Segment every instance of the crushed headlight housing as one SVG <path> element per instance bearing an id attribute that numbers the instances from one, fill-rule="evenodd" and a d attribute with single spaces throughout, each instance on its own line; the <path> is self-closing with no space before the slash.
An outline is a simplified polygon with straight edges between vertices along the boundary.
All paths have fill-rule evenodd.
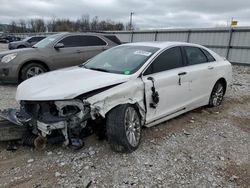
<path id="1" fill-rule="evenodd" d="M 3 63 L 8 63 L 12 60 L 17 56 L 17 53 L 14 53 L 6 55 L 1 59 L 2 64 Z"/>

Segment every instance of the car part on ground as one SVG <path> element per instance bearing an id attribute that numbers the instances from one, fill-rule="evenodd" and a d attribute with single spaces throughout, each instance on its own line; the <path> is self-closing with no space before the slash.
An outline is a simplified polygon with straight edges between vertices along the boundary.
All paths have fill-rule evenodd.
<path id="1" fill-rule="evenodd" d="M 16 124 L 27 127 L 31 135 L 30 140 L 36 147 L 44 148 L 48 139 L 62 140 L 64 145 L 71 145 L 80 149 L 83 145 L 83 136 L 87 131 L 94 132 L 94 128 L 98 127 L 106 136 L 113 150 L 121 152 L 133 152 L 138 146 L 141 139 L 141 126 L 149 127 L 162 122 L 199 107 L 211 104 L 215 106 L 220 105 L 227 87 L 231 80 L 231 64 L 227 61 L 208 49 L 199 45 L 175 42 L 153 43 L 138 43 L 121 45 L 108 50 L 96 56 L 80 66 L 60 70 L 41 75 L 27 80 L 19 85 L 17 89 L 16 98 L 20 103 L 20 109 L 0 113 L 0 117 L 7 119 Z M 210 58 L 205 55 L 204 50 L 212 57 Z M 35 139 L 32 135 L 36 135 Z"/>
<path id="2" fill-rule="evenodd" d="M 32 75 L 37 76 L 35 75 L 41 74 L 45 72 L 67 67 L 79 65 L 90 59 L 96 55 L 112 47 L 116 46 L 120 44 L 119 40 L 116 36 L 112 34 L 100 33 L 59 33 L 47 37 L 34 45 L 30 48 L 17 49 L 6 51 L 0 53 L 0 81 L 7 83 L 19 83 Z M 24 75 L 25 69 L 28 65 L 34 63 L 39 64 L 43 71 L 38 71 L 38 73 L 33 74 L 33 73 L 28 76 Z M 8 63 L 4 60 L 8 58 Z M 15 58 L 10 59 L 9 56 L 13 57 Z M 12 43 L 15 44 L 20 44 L 18 43 Z"/>
<path id="3" fill-rule="evenodd" d="M 0 120 L 0 141 L 10 141 L 21 140 L 23 135 L 26 131 L 26 127 L 24 126 L 17 125 L 9 122 L 9 121 L 1 119 Z"/>

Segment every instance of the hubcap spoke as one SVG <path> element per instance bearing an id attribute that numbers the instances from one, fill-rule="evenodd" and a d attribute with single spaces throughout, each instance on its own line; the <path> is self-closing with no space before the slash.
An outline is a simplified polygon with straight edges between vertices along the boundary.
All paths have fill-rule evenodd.
<path id="1" fill-rule="evenodd" d="M 39 67 L 32 67 L 28 69 L 26 75 L 27 78 L 30 78 L 38 75 L 42 73 L 44 73 L 44 71 Z"/>
<path id="2" fill-rule="evenodd" d="M 216 106 L 220 105 L 221 102 L 223 98 L 223 92 L 224 94 L 223 90 L 223 86 L 221 85 L 219 85 L 217 89 L 215 91 L 213 96 L 213 100 L 211 101 L 213 101 L 213 105 Z"/>
<path id="3" fill-rule="evenodd" d="M 140 138 L 141 134 L 141 130 L 140 121 L 138 114 L 133 107 L 128 107 L 125 114 L 125 129 L 127 138 L 130 144 L 134 147 L 136 147 L 138 145 Z"/>

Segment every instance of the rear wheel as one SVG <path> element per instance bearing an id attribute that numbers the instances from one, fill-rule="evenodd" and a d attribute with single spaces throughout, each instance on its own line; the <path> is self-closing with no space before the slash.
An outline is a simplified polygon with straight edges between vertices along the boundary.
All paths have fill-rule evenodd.
<path id="1" fill-rule="evenodd" d="M 216 83 L 212 91 L 209 102 L 209 106 L 211 107 L 215 107 L 221 105 L 222 101 L 224 96 L 225 90 L 226 89 L 223 83 L 219 81 L 219 82 Z"/>
<path id="2" fill-rule="evenodd" d="M 141 120 L 140 115 L 137 109 L 133 106 L 129 104 L 124 104 L 126 105 L 120 105 L 111 110 L 107 115 L 107 133 L 108 141 L 111 147 L 114 151 L 123 152 L 131 152 L 135 150 L 136 150 L 139 145 L 141 138 Z"/>
<path id="3" fill-rule="evenodd" d="M 21 71 L 21 81 L 23 81 L 30 78 L 41 74 L 47 72 L 47 70 L 43 65 L 36 63 L 31 63 L 29 64 L 24 66 Z"/>

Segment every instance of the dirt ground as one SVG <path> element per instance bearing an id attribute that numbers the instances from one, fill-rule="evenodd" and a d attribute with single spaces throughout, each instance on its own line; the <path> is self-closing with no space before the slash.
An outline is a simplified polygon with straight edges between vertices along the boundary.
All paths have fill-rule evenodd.
<path id="1" fill-rule="evenodd" d="M 134 152 L 130 154 L 119 154 L 111 151 L 106 141 L 99 141 L 94 134 L 85 140 L 85 147 L 77 151 L 66 148 L 55 146 L 49 146 L 44 150 L 40 151 L 28 147 L 20 146 L 14 152 L 6 150 L 7 143 L 0 143 L 0 187 L 76 187 L 191 187 L 250 187 L 250 67 L 233 66 L 233 85 L 229 88 L 222 106 L 215 108 L 209 108 L 203 107 L 151 128 L 145 128 L 143 131 L 143 137 L 140 147 Z M 8 108 L 13 106 L 18 107 L 17 103 L 14 99 L 16 89 L 16 85 L 0 85 L 0 109 Z"/>

